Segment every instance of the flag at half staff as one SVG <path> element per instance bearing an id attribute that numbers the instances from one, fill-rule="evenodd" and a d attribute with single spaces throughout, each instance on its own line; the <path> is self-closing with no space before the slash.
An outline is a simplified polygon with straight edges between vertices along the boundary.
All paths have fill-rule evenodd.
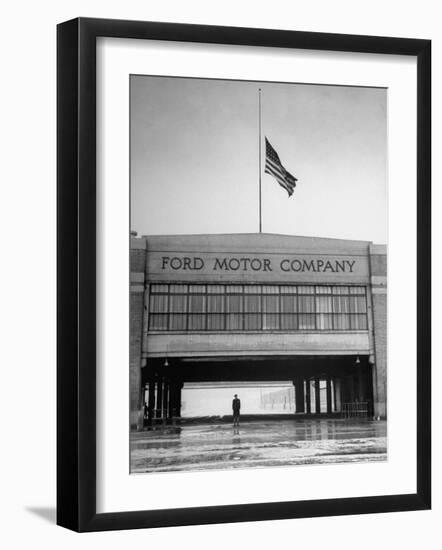
<path id="1" fill-rule="evenodd" d="M 281 162 L 277 153 L 270 143 L 267 138 L 265 138 L 266 148 L 266 153 L 265 172 L 273 176 L 278 181 L 279 185 L 285 189 L 288 193 L 289 197 L 293 194 L 294 189 L 298 180 L 289 172 L 285 169 Z"/>

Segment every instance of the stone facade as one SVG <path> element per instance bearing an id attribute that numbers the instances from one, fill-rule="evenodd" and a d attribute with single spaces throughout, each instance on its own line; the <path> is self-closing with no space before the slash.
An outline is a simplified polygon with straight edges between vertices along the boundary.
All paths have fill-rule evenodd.
<path id="1" fill-rule="evenodd" d="M 386 247 L 368 242 L 265 234 L 234 234 L 230 235 L 193 235 L 136 237 L 131 239 L 130 263 L 131 268 L 130 329 L 130 400 L 132 429 L 139 429 L 143 416 L 143 368 L 151 362 L 166 358 L 179 360 L 184 358 L 261 357 L 286 356 L 307 358 L 322 357 L 365 358 L 372 377 L 373 415 L 386 418 L 387 342 L 387 282 Z M 361 285 L 367 288 L 368 314 L 368 330 L 347 331 L 227 332 L 191 332 L 179 331 L 163 333 L 148 331 L 148 284 L 153 283 L 284 284 Z M 336 380 L 336 388 L 342 383 Z"/>
<path id="2" fill-rule="evenodd" d="M 369 249 L 370 255 L 370 278 L 373 313 L 373 324 L 374 356 L 375 367 L 373 371 L 374 401 L 374 407 L 375 415 L 385 419 L 387 412 L 387 259 L 386 246 L 380 245 L 370 245 Z"/>
<path id="3" fill-rule="evenodd" d="M 142 356 L 141 352 L 142 348 L 144 313 L 145 280 L 146 258 L 146 244 L 144 240 L 138 239 L 131 239 L 130 262 L 130 350 L 130 356 L 129 360 L 130 366 L 130 423 L 132 429 L 141 429 L 143 420 L 142 409 L 141 375 L 142 361 Z"/>

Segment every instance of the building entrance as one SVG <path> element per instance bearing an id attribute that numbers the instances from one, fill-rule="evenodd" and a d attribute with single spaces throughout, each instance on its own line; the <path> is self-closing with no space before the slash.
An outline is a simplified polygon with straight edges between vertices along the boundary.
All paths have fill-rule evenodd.
<path id="1" fill-rule="evenodd" d="M 373 416 L 373 394 L 372 369 L 367 356 L 336 356 L 242 357 L 181 357 L 151 359 L 142 370 L 142 392 L 144 399 L 145 420 L 148 422 L 157 419 L 167 421 L 190 415 L 183 411 L 183 388 L 205 389 L 205 399 L 210 399 L 210 392 L 229 385 L 233 388 L 251 386 L 267 388 L 262 395 L 262 405 L 258 412 L 255 405 L 247 412 L 247 403 L 243 402 L 241 414 L 261 415 L 266 413 L 271 414 L 271 405 L 278 407 L 285 401 L 287 414 L 294 415 L 315 416 L 320 415 Z M 211 406 L 210 414 L 222 417 L 226 410 L 221 407 L 218 413 Z"/>

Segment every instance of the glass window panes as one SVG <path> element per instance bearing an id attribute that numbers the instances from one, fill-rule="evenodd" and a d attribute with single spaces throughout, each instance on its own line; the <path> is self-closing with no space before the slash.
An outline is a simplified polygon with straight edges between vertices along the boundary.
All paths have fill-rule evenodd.
<path id="1" fill-rule="evenodd" d="M 316 325 L 315 324 L 315 315 L 309 314 L 299 314 L 298 317 L 298 326 L 299 330 L 314 330 Z"/>
<path id="2" fill-rule="evenodd" d="M 224 294 L 225 290 L 225 289 L 224 285 L 207 285 L 207 290 L 208 294 Z"/>
<path id="3" fill-rule="evenodd" d="M 244 297 L 244 311 L 247 312 L 256 313 L 260 313 L 261 309 L 261 296 L 252 295 L 248 295 Z"/>
<path id="4" fill-rule="evenodd" d="M 224 308 L 224 296 L 220 295 L 211 295 L 207 296 L 207 313 L 222 313 L 225 311 Z"/>
<path id="5" fill-rule="evenodd" d="M 275 312 L 279 312 L 279 296 L 267 295 L 263 297 L 263 311 L 266 313 Z"/>
<path id="6" fill-rule="evenodd" d="M 275 285 L 263 285 L 262 290 L 263 294 L 279 294 L 279 286 Z"/>
<path id="7" fill-rule="evenodd" d="M 242 329 L 242 325 L 243 317 L 241 314 L 229 314 L 227 315 L 226 316 L 226 330 L 230 330 L 234 331 Z"/>
<path id="8" fill-rule="evenodd" d="M 284 331 L 334 331 L 367 330 L 367 313 L 366 290 L 364 286 L 323 285 L 265 285 L 211 284 L 151 283 L 149 302 L 149 331 Z"/>
<path id="9" fill-rule="evenodd" d="M 351 287 L 350 288 L 350 294 L 365 294 L 365 288 L 363 287 L 359 287 L 353 286 Z"/>
<path id="10" fill-rule="evenodd" d="M 318 330 L 332 330 L 333 328 L 333 316 L 329 314 L 318 314 L 316 317 L 316 326 Z"/>
<path id="11" fill-rule="evenodd" d="M 185 313 L 187 310 L 187 295 L 183 294 L 184 295 L 169 295 L 169 312 L 174 313 Z M 159 298 L 159 296 L 155 296 L 154 298 Z"/>
<path id="12" fill-rule="evenodd" d="M 205 328 L 205 320 L 206 316 L 204 315 L 200 315 L 190 314 L 188 318 L 188 329 L 191 330 L 204 330 Z"/>
<path id="13" fill-rule="evenodd" d="M 150 308 L 150 312 L 153 313 L 167 313 L 168 309 L 168 302 L 169 296 L 167 295 L 152 295 L 149 302 Z"/>
<path id="14" fill-rule="evenodd" d="M 245 294 L 260 294 L 262 293 L 262 289 L 261 285 L 246 285 L 245 284 L 244 289 Z"/>
<path id="15" fill-rule="evenodd" d="M 188 309 L 189 313 L 203 313 L 205 312 L 205 308 L 206 296 L 204 295 L 189 295 L 188 300 Z"/>
<path id="16" fill-rule="evenodd" d="M 350 317 L 347 315 L 338 314 L 334 314 L 333 317 L 333 326 L 334 330 L 349 330 L 350 328 Z"/>
<path id="17" fill-rule="evenodd" d="M 358 314 L 356 315 L 351 315 L 350 318 L 350 329 L 357 330 L 366 330 L 367 328 L 367 320 L 366 315 Z"/>
<path id="18" fill-rule="evenodd" d="M 315 312 L 315 297 L 313 296 L 309 296 L 299 295 L 298 298 L 298 308 L 299 312 L 304 313 L 311 313 Z"/>
<path id="19" fill-rule="evenodd" d="M 229 313 L 242 312 L 243 310 L 243 296 L 241 295 L 227 295 L 226 298 L 226 312 Z"/>
<path id="20" fill-rule="evenodd" d="M 206 291 L 206 285 L 189 285 L 189 292 L 192 293 L 199 293 L 197 294 L 203 293 L 203 295 Z"/>
<path id="21" fill-rule="evenodd" d="M 330 286 L 315 286 L 316 294 L 332 294 L 332 287 Z"/>
<path id="22" fill-rule="evenodd" d="M 281 312 L 284 313 L 293 313 L 297 312 L 297 296 L 295 295 L 283 295 L 285 296 L 281 296 Z"/>
<path id="23" fill-rule="evenodd" d="M 366 311 L 366 303 L 365 296 L 350 296 L 349 298 L 350 312 L 353 313 L 365 313 Z"/>
<path id="24" fill-rule="evenodd" d="M 298 293 L 301 294 L 314 294 L 315 288 L 314 286 L 307 286 L 303 285 L 305 286 L 298 286 Z"/>
<path id="25" fill-rule="evenodd" d="M 263 321 L 262 319 L 263 326 L 263 330 L 278 330 L 279 328 L 279 315 L 267 313 L 266 312 L 263 316 Z"/>
<path id="26" fill-rule="evenodd" d="M 297 292 L 297 287 L 293 285 L 289 286 L 280 286 L 280 293 L 283 294 L 296 294 Z"/>
<path id="27" fill-rule="evenodd" d="M 336 313 L 347 313 L 350 311 L 349 302 L 349 297 L 347 296 L 334 296 L 333 299 L 333 311 Z"/>
<path id="28" fill-rule="evenodd" d="M 244 317 L 244 330 L 261 330 L 261 315 L 259 314 L 246 314 Z"/>
<path id="29" fill-rule="evenodd" d="M 187 327 L 187 315 L 179 314 L 170 314 L 169 319 L 169 330 L 178 331 L 185 331 Z"/>
<path id="30" fill-rule="evenodd" d="M 243 290 L 243 289 L 242 285 L 226 285 L 226 293 L 231 294 L 242 294 Z"/>
<path id="31" fill-rule="evenodd" d="M 150 315 L 150 329 L 153 330 L 167 330 L 168 328 L 168 316 L 164 314 L 153 314 L 155 315 Z"/>
<path id="32" fill-rule="evenodd" d="M 224 330 L 225 316 L 220 314 L 209 314 L 207 317 L 207 330 L 214 331 L 220 331 Z"/>
<path id="33" fill-rule="evenodd" d="M 179 294 L 187 294 L 187 291 L 188 285 L 176 284 L 171 284 L 169 288 L 169 292 L 172 294 L 176 293 Z"/>
<path id="34" fill-rule="evenodd" d="M 298 319 L 297 315 L 294 315 L 282 314 L 280 318 L 280 326 L 281 330 L 287 330 L 289 331 L 298 329 Z"/>
<path id="35" fill-rule="evenodd" d="M 348 294 L 349 292 L 348 287 L 346 286 L 336 286 L 332 287 L 332 293 L 335 294 Z"/>
<path id="36" fill-rule="evenodd" d="M 331 313 L 332 311 L 332 297 L 330 296 L 317 296 L 316 299 L 316 312 L 325 313 Z"/>
<path id="37" fill-rule="evenodd" d="M 150 287 L 150 292 L 153 293 L 167 293 L 168 291 L 169 285 L 163 284 L 151 284 Z"/>

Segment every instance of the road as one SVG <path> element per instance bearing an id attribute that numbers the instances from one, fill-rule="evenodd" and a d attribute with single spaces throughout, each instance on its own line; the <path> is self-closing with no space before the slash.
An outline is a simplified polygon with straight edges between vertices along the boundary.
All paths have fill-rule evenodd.
<path id="1" fill-rule="evenodd" d="M 180 426 L 168 426 L 163 429 L 132 433 L 130 438 L 131 454 L 131 473 L 186 471 L 256 467 L 383 461 L 387 459 L 386 421 L 361 421 L 339 419 L 267 420 L 262 421 L 244 422 L 237 428 L 225 423 L 187 424 Z"/>

